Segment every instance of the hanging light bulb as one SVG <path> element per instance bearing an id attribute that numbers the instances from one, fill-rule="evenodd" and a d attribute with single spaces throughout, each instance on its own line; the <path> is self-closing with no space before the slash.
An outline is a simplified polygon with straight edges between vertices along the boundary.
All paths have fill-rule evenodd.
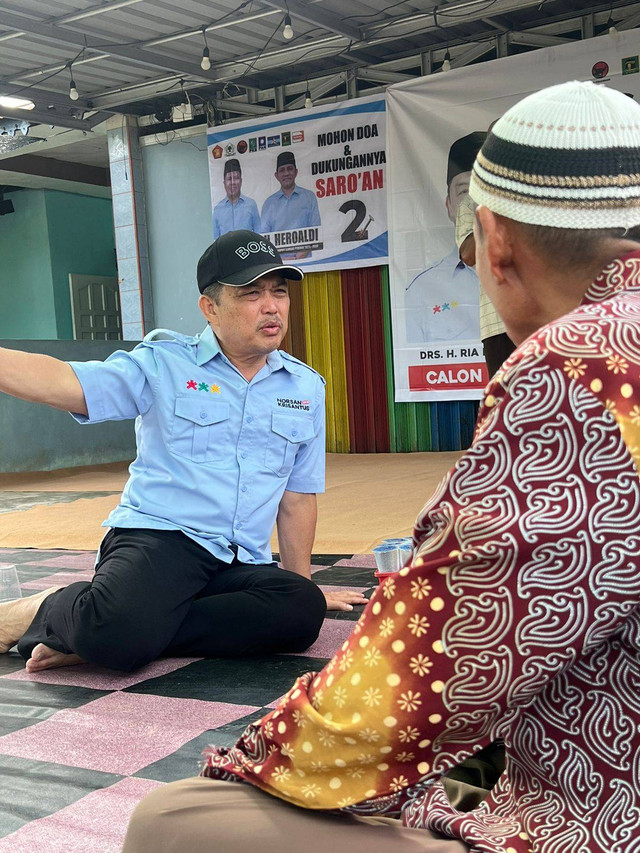
<path id="1" fill-rule="evenodd" d="M 311 96 L 310 90 L 308 89 L 307 88 L 305 95 L 304 108 L 308 109 L 313 107 L 313 102 Z"/>
<path id="2" fill-rule="evenodd" d="M 610 37 L 615 39 L 619 34 L 614 22 L 611 14 L 610 14 L 606 25 L 608 29 L 608 33 Z"/>
<path id="3" fill-rule="evenodd" d="M 208 71 L 211 67 L 210 54 L 210 50 L 207 43 L 206 34 L 206 27 L 202 27 L 202 31 L 204 42 L 204 46 L 200 66 L 203 70 Z"/>
<path id="4" fill-rule="evenodd" d="M 286 13 L 284 20 L 283 35 L 284 39 L 289 40 L 293 38 L 294 34 L 289 13 Z"/>
<path id="5" fill-rule="evenodd" d="M 447 72 L 451 70 L 451 56 L 449 51 L 447 48 L 442 66 L 442 72 Z"/>
<path id="6" fill-rule="evenodd" d="M 79 94 L 73 77 L 72 66 L 71 61 L 68 65 L 70 73 L 69 98 L 74 101 L 77 101 L 79 98 Z"/>

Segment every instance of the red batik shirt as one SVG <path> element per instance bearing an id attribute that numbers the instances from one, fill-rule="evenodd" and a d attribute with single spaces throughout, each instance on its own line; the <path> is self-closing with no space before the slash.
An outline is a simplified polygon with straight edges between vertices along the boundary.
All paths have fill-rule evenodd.
<path id="1" fill-rule="evenodd" d="M 233 749 L 209 749 L 204 761 L 204 775 L 245 781 L 300 807 L 400 815 L 406 824 L 463 840 L 477 853 L 629 853 L 640 850 L 640 270 L 639 251 L 612 262 L 593 283 L 579 308 L 538 331 L 518 348 L 488 386 L 472 446 L 449 473 L 419 515 L 415 530 L 416 551 L 412 564 L 377 589 L 352 635 L 321 673 L 301 676 L 273 712 L 249 727 Z M 495 739 L 504 739 L 508 767 L 487 799 L 472 812 L 457 812 L 450 804 L 439 776 Z"/>

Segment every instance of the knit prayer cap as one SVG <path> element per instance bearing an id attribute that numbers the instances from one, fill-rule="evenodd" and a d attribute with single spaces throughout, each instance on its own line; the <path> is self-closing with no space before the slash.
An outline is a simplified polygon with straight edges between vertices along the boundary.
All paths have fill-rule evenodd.
<path id="1" fill-rule="evenodd" d="M 476 203 L 515 221 L 569 229 L 590 229 L 629 228 L 640 224 L 640 106 L 626 95 L 602 85 L 576 81 L 553 86 L 526 97 L 509 110 L 495 123 L 474 164 L 470 185 L 470 194 Z"/>

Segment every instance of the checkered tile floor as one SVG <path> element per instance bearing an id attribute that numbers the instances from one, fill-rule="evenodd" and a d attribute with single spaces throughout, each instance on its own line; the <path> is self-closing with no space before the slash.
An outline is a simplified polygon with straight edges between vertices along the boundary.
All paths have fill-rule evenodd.
<path id="1" fill-rule="evenodd" d="M 196 775 L 200 753 L 206 744 L 232 745 L 248 723 L 264 715 L 302 672 L 320 669 L 348 635 L 362 608 L 349 612 L 330 612 L 317 642 L 304 653 L 243 660 L 161 659 L 134 673 L 125 674 L 86 665 L 28 675 L 16 650 L 0 656 L 0 853 L 119 853 L 129 817 L 139 800 L 163 783 Z M 16 563 L 24 596 L 51 586 L 91 578 L 95 553 L 0 549 L 0 562 Z M 376 581 L 372 556 L 314 556 L 313 578 L 324 588 L 347 586 L 369 595 Z"/>

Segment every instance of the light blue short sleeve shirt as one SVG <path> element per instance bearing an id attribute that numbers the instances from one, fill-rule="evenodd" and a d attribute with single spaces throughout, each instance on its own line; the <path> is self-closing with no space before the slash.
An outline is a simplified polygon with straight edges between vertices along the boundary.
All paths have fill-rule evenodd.
<path id="1" fill-rule="evenodd" d="M 241 195 L 235 204 L 225 198 L 216 204 L 213 210 L 213 222 L 214 240 L 232 230 L 246 229 L 256 232 L 260 232 L 260 217 L 256 203 L 252 198 Z"/>
<path id="2" fill-rule="evenodd" d="M 416 276 L 407 288 L 405 296 L 407 343 L 416 344 L 454 342 L 460 340 L 478 341 L 480 337 L 479 283 L 474 269 L 465 265 L 458 256 L 458 250 L 454 249 L 451 253 Z"/>
<path id="3" fill-rule="evenodd" d="M 296 185 L 293 191 L 288 198 L 281 190 L 273 194 L 266 199 L 263 206 L 261 216 L 261 230 L 263 234 L 309 227 L 316 227 L 321 225 L 317 199 L 314 192 Z"/>
<path id="4" fill-rule="evenodd" d="M 81 424 L 135 418 L 137 451 L 120 503 L 103 524 L 108 527 L 181 530 L 222 561 L 231 562 L 234 555 L 230 545 L 237 546 L 238 560 L 249 563 L 271 562 L 270 539 L 284 490 L 311 494 L 324 491 L 325 445 L 324 380 L 311 368 L 284 352 L 272 352 L 260 372 L 248 383 L 223 354 L 210 327 L 194 338 L 171 332 L 172 340 L 157 340 L 153 332 L 131 352 L 118 351 L 103 362 L 70 362 L 83 388 L 89 416 L 73 415 Z"/>

